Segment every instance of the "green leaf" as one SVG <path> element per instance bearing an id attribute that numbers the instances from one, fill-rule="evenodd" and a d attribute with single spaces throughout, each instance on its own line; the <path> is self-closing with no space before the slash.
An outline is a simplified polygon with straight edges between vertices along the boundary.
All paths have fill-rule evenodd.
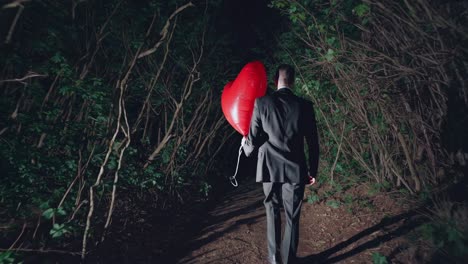
<path id="1" fill-rule="evenodd" d="M 329 62 L 330 62 L 335 58 L 335 54 L 334 50 L 330 49 L 328 49 L 326 55 L 325 53 L 324 58 Z"/>
<path id="2" fill-rule="evenodd" d="M 344 203 L 348 205 L 350 205 L 353 203 L 353 199 L 354 200 L 352 195 L 350 194 L 346 194 L 344 197 Z"/>
<path id="3" fill-rule="evenodd" d="M 51 61 L 55 63 L 59 63 L 63 61 L 64 61 L 63 55 L 62 57 L 61 54 L 57 52 L 51 59 Z"/>
<path id="4" fill-rule="evenodd" d="M 42 215 L 43 216 L 47 219 L 51 219 L 55 214 L 55 210 L 52 208 L 48 208 L 50 209 L 45 210 Z"/>
<path id="5" fill-rule="evenodd" d="M 334 200 L 330 200 L 329 202 L 328 200 L 326 204 L 332 208 L 335 209 L 339 208 L 341 204 L 339 201 Z"/>
<path id="6" fill-rule="evenodd" d="M 360 4 L 353 9 L 356 15 L 360 17 L 362 17 L 368 14 L 370 10 L 370 8 L 367 4 L 361 3 L 363 4 Z"/>
<path id="7" fill-rule="evenodd" d="M 372 258 L 373 264 L 388 264 L 387 258 L 383 255 L 378 252 L 373 252 L 372 254 Z"/>
<path id="8" fill-rule="evenodd" d="M 310 204 L 312 204 L 319 201 L 320 199 L 318 195 L 314 194 L 310 195 L 309 195 L 307 199 L 307 202 Z"/>
<path id="9" fill-rule="evenodd" d="M 293 13 L 296 12 L 297 8 L 295 5 L 292 5 L 289 9 L 289 13 Z"/>
<path id="10" fill-rule="evenodd" d="M 64 224 L 59 224 L 55 223 L 49 233 L 52 237 L 53 238 L 57 238 L 62 236 L 63 234 L 68 233 L 68 230 L 66 229 Z"/>
<path id="11" fill-rule="evenodd" d="M 66 212 L 62 207 L 58 207 L 60 208 L 57 208 L 57 214 L 63 216 L 67 215 L 66 214 Z"/>
<path id="12" fill-rule="evenodd" d="M 336 172 L 340 173 L 344 171 L 344 170 L 341 164 L 339 163 L 337 163 L 335 169 Z"/>
<path id="13" fill-rule="evenodd" d="M 41 203 L 39 207 L 40 209 L 44 210 L 48 208 L 49 208 L 49 202 L 47 201 L 42 203 Z"/>
<path id="14" fill-rule="evenodd" d="M 334 46 L 335 42 L 336 42 L 336 38 L 334 37 L 330 37 L 326 39 L 327 44 L 331 45 L 329 46 Z"/>
<path id="15" fill-rule="evenodd" d="M 19 262 L 14 258 L 16 257 L 14 253 L 11 251 L 6 251 L 4 252 L 0 252 L 0 264 L 10 264 L 17 263 L 21 263 L 23 262 Z"/>

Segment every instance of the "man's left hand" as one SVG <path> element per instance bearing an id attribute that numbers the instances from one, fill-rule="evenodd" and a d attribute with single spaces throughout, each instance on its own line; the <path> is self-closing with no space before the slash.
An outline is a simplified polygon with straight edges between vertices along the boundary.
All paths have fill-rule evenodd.
<path id="1" fill-rule="evenodd" d="M 241 144 L 242 147 L 245 145 L 247 140 L 246 137 L 242 137 Z"/>
<path id="2" fill-rule="evenodd" d="M 316 178 L 311 176 L 309 176 L 307 185 L 311 185 L 315 184 L 316 180 Z"/>

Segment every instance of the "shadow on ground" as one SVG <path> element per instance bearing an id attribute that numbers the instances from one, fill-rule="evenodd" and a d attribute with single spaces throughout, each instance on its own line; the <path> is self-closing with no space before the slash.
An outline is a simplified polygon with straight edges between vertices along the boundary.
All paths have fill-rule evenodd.
<path id="1" fill-rule="evenodd" d="M 419 215 L 420 209 L 415 209 L 392 217 L 384 218 L 377 224 L 358 233 L 345 241 L 341 242 L 330 248 L 319 253 L 304 257 L 299 260 L 299 263 L 335 263 L 343 261 L 350 257 L 369 249 L 377 247 L 383 243 L 405 235 L 427 221 L 427 218 L 424 218 Z M 361 244 L 358 243 L 378 231 L 385 233 Z M 360 245 L 345 250 L 353 244 L 359 244 Z"/>
<path id="2" fill-rule="evenodd" d="M 191 263 L 201 263 L 197 260 L 208 254 L 213 254 L 216 249 L 212 249 L 187 257 L 190 252 L 194 252 L 212 243 L 217 244 L 219 239 L 229 234 L 234 233 L 242 226 L 249 226 L 257 223 L 263 220 L 264 215 L 263 206 L 263 194 L 261 190 L 260 185 L 253 182 L 244 183 L 242 187 L 232 190 L 223 197 L 224 201 L 218 201 L 220 205 L 207 215 L 206 219 L 200 224 L 199 232 L 193 236 L 197 239 L 187 242 L 186 251 L 187 255 L 181 255 L 176 263 L 186 264 Z M 222 255 L 217 259 L 210 259 L 209 262 L 202 263 L 221 263 L 223 259 L 235 258 L 235 254 L 239 254 L 239 252 L 231 254 Z M 232 239 L 237 240 L 241 243 L 249 243 L 238 236 Z"/>

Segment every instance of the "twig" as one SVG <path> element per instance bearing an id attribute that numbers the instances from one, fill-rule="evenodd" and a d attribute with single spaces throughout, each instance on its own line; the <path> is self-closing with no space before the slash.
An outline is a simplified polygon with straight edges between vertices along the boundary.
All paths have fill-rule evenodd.
<path id="1" fill-rule="evenodd" d="M 114 208 L 115 200 L 116 196 L 117 184 L 119 178 L 119 174 L 118 174 L 121 168 L 123 156 L 125 151 L 129 146 L 131 142 L 131 138 L 130 127 L 128 122 L 127 115 L 124 98 L 123 99 L 123 94 L 122 92 L 120 98 L 119 102 L 122 106 L 124 119 L 125 123 L 125 129 L 122 125 L 121 128 L 122 131 L 125 135 L 125 139 L 126 143 L 125 143 L 124 147 L 121 148 L 119 155 L 118 165 L 114 175 L 113 189 L 112 190 L 111 201 L 108 212 L 106 222 L 103 230 L 107 230 L 108 226 L 109 226 L 112 215 Z M 101 240 L 105 239 L 104 238 L 105 232 L 104 231 Z M 123 88 L 120 90 L 123 91 Z"/>
<path id="2" fill-rule="evenodd" d="M 81 148 L 78 152 L 79 160 L 78 159 L 77 170 L 77 174 L 72 182 L 66 191 L 58 205 L 57 208 L 60 208 L 65 200 L 68 194 L 74 185 L 77 180 L 81 175 L 81 165 L 82 159 Z"/>
<path id="3" fill-rule="evenodd" d="M 50 253 L 67 254 L 74 255 L 78 255 L 82 254 L 80 252 L 66 251 L 62 250 L 46 249 L 32 249 L 18 248 L 14 248 L 8 249 L 0 248 L 0 251 L 10 251 L 29 252 L 46 253 Z"/>
<path id="4" fill-rule="evenodd" d="M 166 63 L 169 52 L 169 45 L 171 42 L 172 37 L 174 32 L 175 26 L 174 26 L 172 30 L 168 40 L 166 44 L 164 55 L 161 63 L 156 74 L 151 80 L 150 84 L 149 85 L 149 90 L 146 97 L 141 109 L 140 109 L 138 117 L 136 121 L 133 126 L 132 133 L 136 132 L 137 129 L 142 117 L 144 113 L 145 108 L 150 108 L 150 101 L 151 97 L 154 87 L 159 79 L 165 64 Z"/>
<path id="5" fill-rule="evenodd" d="M 161 37 L 159 41 L 153 46 L 153 48 L 147 50 L 139 54 L 138 59 L 142 58 L 156 52 L 160 45 L 162 44 L 168 33 L 168 29 L 170 25 L 170 22 L 175 16 L 186 8 L 194 6 L 194 5 L 191 1 L 175 10 L 167 20 L 165 25 L 161 31 L 160 33 Z"/>
<path id="6" fill-rule="evenodd" d="M 14 247 L 18 241 L 19 241 L 23 234 L 27 225 L 26 222 L 23 225 L 22 230 L 19 235 L 13 243 L 9 248 L 7 251 L 11 251 Z"/>
<path id="7" fill-rule="evenodd" d="M 81 258 L 84 259 L 86 254 L 87 238 L 91 223 L 91 219 L 94 211 L 94 188 L 100 185 L 102 176 L 104 172 L 104 168 L 107 164 L 114 145 L 115 141 L 120 129 L 120 123 L 122 112 L 122 106 L 123 105 L 119 104 L 116 128 L 108 146 L 108 149 L 105 158 L 100 167 L 98 175 L 95 182 L 89 189 L 89 193 L 90 205 L 86 222 L 86 224 L 83 236 L 82 247 Z M 123 95 L 123 88 L 121 85 L 121 90 L 120 94 Z"/>
<path id="8" fill-rule="evenodd" d="M 17 23 L 24 9 L 24 6 L 20 3 L 23 1 L 16 1 L 8 5 L 6 5 L 2 8 L 8 8 L 13 7 L 12 4 L 17 3 L 18 8 L 19 7 L 14 19 L 11 25 L 4 43 L 6 44 L 10 43 L 11 39 L 13 33 Z"/>
<path id="9" fill-rule="evenodd" d="M 336 156 L 334 162 L 332 166 L 330 176 L 332 184 L 333 182 L 333 178 L 334 172 L 337 162 L 339 158 L 340 153 L 343 141 L 345 126 L 346 122 L 344 121 L 342 126 L 342 130 L 340 142 L 338 146 L 338 148 Z"/>
<path id="10" fill-rule="evenodd" d="M 35 238 L 41 222 L 42 215 L 39 215 L 38 218 L 38 220 L 34 231 L 33 234 L 32 238 L 34 239 Z"/>
<path id="11" fill-rule="evenodd" d="M 0 84 L 6 82 L 19 82 L 23 84 L 28 84 L 25 82 L 24 81 L 31 78 L 40 77 L 46 77 L 49 75 L 36 73 L 35 72 L 29 71 L 26 75 L 20 78 L 13 79 L 1 80 L 0 79 Z"/>

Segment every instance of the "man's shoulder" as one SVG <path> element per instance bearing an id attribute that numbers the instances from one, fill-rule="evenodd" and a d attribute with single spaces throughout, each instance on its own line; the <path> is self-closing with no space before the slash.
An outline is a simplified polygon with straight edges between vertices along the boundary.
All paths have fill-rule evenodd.
<path id="1" fill-rule="evenodd" d="M 270 101 L 272 101 L 272 95 L 270 94 L 266 94 L 266 95 L 259 97 L 256 98 L 256 101 L 257 105 L 262 105 Z"/>
<path id="2" fill-rule="evenodd" d="M 298 96 L 296 97 L 300 99 L 298 99 L 301 103 L 302 104 L 304 105 L 313 107 L 313 104 L 311 100 Z"/>
<path id="3" fill-rule="evenodd" d="M 263 105 L 274 104 L 275 102 L 275 97 L 279 96 L 279 94 L 277 93 L 271 93 L 260 97 L 256 98 L 256 104 L 259 105 Z M 292 100 L 299 103 L 299 104 L 304 106 L 313 108 L 313 104 L 311 100 L 304 98 L 293 93 L 290 94 L 293 95 L 289 97 L 290 99 L 288 100 Z"/>

